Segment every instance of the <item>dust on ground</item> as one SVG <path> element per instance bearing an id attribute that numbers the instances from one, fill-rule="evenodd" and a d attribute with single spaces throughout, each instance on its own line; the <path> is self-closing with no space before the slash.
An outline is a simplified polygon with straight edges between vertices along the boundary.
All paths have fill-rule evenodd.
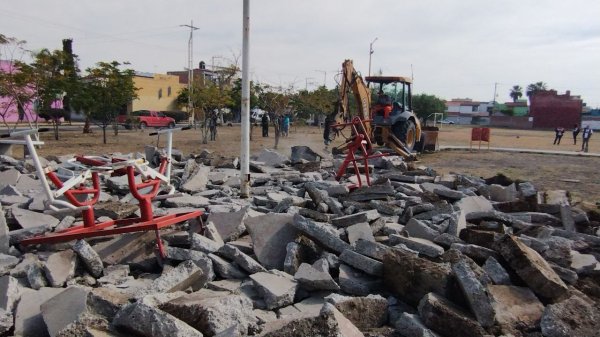
<path id="1" fill-rule="evenodd" d="M 482 143 L 482 150 L 466 151 L 442 151 L 420 156 L 419 165 L 430 166 L 440 173 L 458 172 L 486 178 L 501 173 L 512 179 L 530 181 L 540 190 L 564 189 L 571 192 L 574 203 L 585 202 L 586 208 L 595 208 L 596 201 L 600 201 L 600 179 L 598 173 L 600 158 L 575 156 L 517 153 L 510 153 L 487 151 L 487 143 Z M 73 154 L 95 155 L 119 153 L 144 152 L 144 145 L 166 146 L 166 136 L 149 136 L 150 130 L 141 131 L 119 130 L 118 135 L 114 135 L 112 130 L 107 131 L 107 144 L 102 143 L 103 138 L 101 130 L 95 130 L 93 134 L 85 134 L 79 131 L 61 131 L 60 140 L 54 140 L 51 132 L 41 134 L 41 138 L 45 143 L 38 151 L 42 156 Z M 581 136 L 577 141 L 577 145 L 573 145 L 573 140 L 570 132 L 566 132 L 560 145 L 553 145 L 554 131 L 520 130 L 493 128 L 491 132 L 491 147 L 502 147 L 570 151 L 580 150 Z M 181 150 L 185 154 L 200 154 L 204 149 L 225 157 L 239 156 L 241 152 L 241 138 L 239 125 L 219 127 L 217 141 L 203 144 L 201 130 L 188 130 L 175 133 L 173 139 L 174 148 Z M 292 146 L 299 145 L 309 146 L 317 152 L 325 155 L 321 129 L 317 127 L 293 126 L 290 130 L 289 136 L 280 138 L 277 151 L 289 156 Z M 471 127 L 451 125 L 445 125 L 439 130 L 438 139 L 440 145 L 455 146 L 469 146 Z M 274 129 L 269 130 L 269 137 L 261 137 L 260 127 L 253 127 L 250 148 L 251 154 L 255 154 L 264 149 L 274 149 Z M 600 135 L 594 135 L 590 142 L 590 152 L 600 152 Z M 22 150 L 18 149 L 14 152 L 15 157 L 22 158 Z M 335 143 L 339 144 L 343 140 L 341 136 Z M 478 148 L 479 144 L 475 142 L 474 149 Z"/>

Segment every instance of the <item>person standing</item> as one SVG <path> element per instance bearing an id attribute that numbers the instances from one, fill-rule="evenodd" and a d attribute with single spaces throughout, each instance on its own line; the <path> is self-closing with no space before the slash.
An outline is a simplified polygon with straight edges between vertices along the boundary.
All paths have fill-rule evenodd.
<path id="1" fill-rule="evenodd" d="M 577 138 L 579 133 L 580 133 L 580 129 L 578 125 L 579 124 L 574 124 L 574 127 L 572 131 L 573 137 L 574 145 L 576 145 Z"/>
<path id="2" fill-rule="evenodd" d="M 213 111 L 211 114 L 209 121 L 209 126 L 210 140 L 212 141 L 216 141 L 217 131 L 217 116 L 215 112 Z"/>
<path id="3" fill-rule="evenodd" d="M 283 133 L 284 137 L 287 137 L 289 133 L 289 131 L 290 119 L 289 114 L 286 114 L 283 119 Z"/>
<path id="4" fill-rule="evenodd" d="M 556 129 L 555 127 L 555 134 L 554 145 L 559 145 L 562 137 L 564 133 L 565 129 L 561 127 L 557 127 Z"/>
<path id="5" fill-rule="evenodd" d="M 263 114 L 261 120 L 262 132 L 262 136 L 264 137 L 268 137 L 269 119 L 266 112 L 264 113 Z"/>
<path id="6" fill-rule="evenodd" d="M 592 129 L 588 126 L 590 125 L 586 125 L 582 131 L 582 146 L 581 151 L 586 152 L 588 152 L 588 149 L 589 141 L 593 133 Z"/>

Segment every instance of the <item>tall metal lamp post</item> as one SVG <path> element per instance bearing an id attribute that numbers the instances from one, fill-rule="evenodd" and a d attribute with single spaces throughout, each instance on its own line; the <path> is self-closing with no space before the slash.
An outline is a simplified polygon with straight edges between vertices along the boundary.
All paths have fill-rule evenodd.
<path id="1" fill-rule="evenodd" d="M 369 60 L 368 75 L 369 77 L 371 73 L 371 57 L 374 52 L 373 49 L 373 44 L 378 40 L 377 36 L 370 44 Z"/>

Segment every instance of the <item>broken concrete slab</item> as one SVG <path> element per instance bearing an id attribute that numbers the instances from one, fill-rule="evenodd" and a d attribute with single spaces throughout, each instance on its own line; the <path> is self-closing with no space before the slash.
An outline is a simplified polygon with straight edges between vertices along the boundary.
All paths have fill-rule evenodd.
<path id="1" fill-rule="evenodd" d="M 450 301 L 441 296 L 434 293 L 429 293 L 423 297 L 419 303 L 418 308 L 421 319 L 426 326 L 443 336 L 483 337 L 487 334 L 478 322 L 473 319 L 465 312 L 460 309 Z"/>
<path id="2" fill-rule="evenodd" d="M 470 267 L 468 263 L 462 260 L 452 265 L 452 270 L 465 297 L 473 314 L 482 327 L 487 328 L 491 327 L 494 323 L 494 311 L 487 293 L 483 285 L 479 282 L 477 277 Z"/>
<path id="3" fill-rule="evenodd" d="M 572 262 L 571 261 L 570 268 L 580 274 L 590 273 L 598 269 L 599 264 L 597 259 L 594 255 L 590 254 L 582 254 L 574 250 L 570 253 Z"/>
<path id="4" fill-rule="evenodd" d="M 302 263 L 299 267 L 297 272 L 294 275 L 294 279 L 304 288 L 310 291 L 319 290 L 324 290 L 339 291 L 340 287 L 339 286 L 330 275 L 328 270 L 323 270 L 323 268 L 316 268 L 307 263 Z"/>
<path id="5" fill-rule="evenodd" d="M 509 235 L 504 235 L 500 240 L 496 242 L 496 249 L 527 285 L 537 294 L 547 299 L 553 300 L 560 297 L 567 292 L 567 287 L 546 261 L 538 253 L 521 242 L 517 237 Z"/>
<path id="6" fill-rule="evenodd" d="M 373 231 L 367 222 L 362 223 L 358 223 L 350 226 L 346 228 L 346 232 L 348 237 L 348 240 L 351 245 L 355 245 L 355 243 L 359 240 L 375 242 L 375 239 L 373 235 Z"/>
<path id="7" fill-rule="evenodd" d="M 600 329 L 600 311 L 588 302 L 578 296 L 574 295 L 565 300 L 555 304 L 548 305 L 544 310 L 540 323 L 542 334 L 548 337 L 574 337 L 597 336 Z"/>
<path id="8" fill-rule="evenodd" d="M 441 234 L 434 229 L 430 227 L 423 221 L 413 218 L 412 218 L 405 224 L 404 230 L 407 231 L 410 237 L 426 239 L 432 241 Z"/>
<path id="9" fill-rule="evenodd" d="M 339 284 L 342 291 L 347 294 L 358 296 L 366 296 L 370 294 L 375 293 L 382 288 L 382 284 L 381 279 L 371 276 L 348 265 L 344 264 L 340 264 L 339 271 Z"/>
<path id="10" fill-rule="evenodd" d="M 61 331 L 68 325 L 77 321 L 87 312 L 87 298 L 89 290 L 79 287 L 73 286 L 67 288 L 63 291 L 40 305 L 41 313 L 49 334 L 52 337 L 58 336 Z"/>
<path id="11" fill-rule="evenodd" d="M 31 211 L 24 209 L 16 207 L 11 207 L 12 213 L 14 218 L 20 227 L 24 229 L 31 229 L 40 227 L 48 229 L 55 227 L 59 223 L 58 219 L 50 215 L 45 214 Z"/>
<path id="12" fill-rule="evenodd" d="M 495 258 L 490 256 L 486 261 L 483 267 L 485 272 L 490 278 L 494 284 L 499 285 L 512 285 L 509 274 L 507 272 L 504 268 Z"/>
<path id="13" fill-rule="evenodd" d="M 393 322 L 393 325 L 397 330 L 402 331 L 402 334 L 407 337 L 439 337 L 439 335 L 425 326 L 421 320 L 418 315 L 412 314 L 407 312 L 403 312 L 399 319 Z"/>
<path id="14" fill-rule="evenodd" d="M 371 241 L 359 239 L 354 243 L 354 251 L 358 253 L 369 257 L 382 262 L 384 254 L 390 249 L 390 247 L 378 242 Z"/>
<path id="15" fill-rule="evenodd" d="M 325 296 L 325 301 L 332 304 L 348 319 L 358 328 L 362 331 L 374 328 L 378 328 L 384 326 L 388 320 L 388 301 L 380 295 L 370 295 L 363 297 L 357 297 L 345 296 L 337 294 L 332 294 L 326 297 Z"/>
<path id="16" fill-rule="evenodd" d="M 295 294 L 299 284 L 294 280 L 292 276 L 283 272 L 273 271 L 268 272 L 260 272 L 249 276 L 253 281 L 255 286 L 265 302 L 266 309 L 273 309 L 289 305 L 293 303 Z"/>
<path id="17" fill-rule="evenodd" d="M 5 275 L 0 278 L 0 308 L 7 312 L 12 312 L 21 295 L 20 287 L 17 279 L 9 275 Z"/>
<path id="18" fill-rule="evenodd" d="M 242 335 L 246 335 L 249 328 L 255 326 L 257 321 L 252 312 L 252 301 L 245 296 L 230 294 L 224 291 L 220 296 L 216 294 L 209 296 L 202 292 L 195 292 L 177 298 L 161 305 L 159 308 L 185 322 L 207 336 L 212 336 L 222 331 L 227 329 L 234 323 L 236 323 L 238 332 Z"/>
<path id="19" fill-rule="evenodd" d="M 337 253 L 341 253 L 347 249 L 351 249 L 350 244 L 340 239 L 337 233 L 333 227 L 322 224 L 318 224 L 307 219 L 297 214 L 295 214 L 292 223 L 295 228 L 307 235 L 307 236 L 323 245 L 325 249 L 331 250 Z"/>
<path id="20" fill-rule="evenodd" d="M 211 253 L 207 255 L 212 260 L 215 272 L 219 277 L 227 279 L 243 279 L 247 277 L 247 274 L 240 269 L 236 264 L 229 262 L 217 255 Z"/>
<path id="21" fill-rule="evenodd" d="M 198 261 L 207 260 L 208 256 L 204 253 L 199 251 L 176 247 L 167 246 L 165 249 L 165 253 L 167 258 L 174 261 L 187 261 L 185 260 Z"/>
<path id="22" fill-rule="evenodd" d="M 329 303 L 325 303 L 321 311 L 321 315 L 327 317 L 335 323 L 335 329 L 337 332 L 334 336 L 355 337 L 364 337 L 363 333 L 333 305 Z"/>
<path id="23" fill-rule="evenodd" d="M 4 275 L 10 273 L 10 272 L 14 266 L 15 267 L 19 262 L 19 258 L 18 258 L 14 256 L 0 253 L 0 275 Z"/>
<path id="24" fill-rule="evenodd" d="M 488 258 L 492 257 L 496 259 L 500 259 L 500 255 L 493 250 L 481 246 L 470 244 L 453 243 L 450 247 L 451 249 L 455 249 L 474 260 L 480 264 L 484 263 Z"/>
<path id="25" fill-rule="evenodd" d="M 456 290 L 452 285 L 453 281 L 450 264 L 446 263 L 437 263 L 421 258 L 400 250 L 391 250 L 386 253 L 383 260 L 383 280 L 388 290 L 394 294 L 397 298 L 410 304 L 416 305 L 425 295 L 431 292 L 444 296 Z"/>
<path id="26" fill-rule="evenodd" d="M 90 274 L 96 278 L 101 276 L 104 268 L 103 263 L 100 257 L 96 251 L 84 240 L 79 239 L 73 246 L 73 249 L 78 256 L 81 260 L 86 268 L 90 273 Z"/>
<path id="27" fill-rule="evenodd" d="M 342 252 L 339 257 L 340 261 L 341 261 L 349 265 L 370 275 L 377 276 L 381 276 L 383 272 L 383 266 L 382 262 L 376 260 L 360 254 L 354 251 L 347 249 Z"/>
<path id="28" fill-rule="evenodd" d="M 294 240 L 299 231 L 292 225 L 293 219 L 293 215 L 283 214 L 267 214 L 262 216 L 246 218 L 244 222 L 247 229 L 252 239 L 253 249 L 258 261 L 267 269 L 274 269 L 283 270 L 286 253 L 286 247 L 288 243 Z"/>
<path id="29" fill-rule="evenodd" d="M 235 240 L 241 236 L 246 230 L 244 223 L 244 221 L 247 217 L 248 207 L 245 207 L 236 212 L 220 213 L 210 213 L 208 217 L 207 221 L 212 222 L 217 230 L 221 238 L 226 242 Z M 212 239 L 216 241 L 213 237 Z"/>
<path id="30" fill-rule="evenodd" d="M 196 261 L 187 260 L 181 263 L 176 267 L 165 272 L 159 277 L 153 281 L 151 286 L 144 295 L 151 293 L 160 293 L 182 291 L 190 287 L 196 290 L 202 288 L 210 281 L 214 278 L 214 274 L 212 270 L 212 263 L 208 258 L 206 261 L 202 261 L 200 266 Z"/>
<path id="31" fill-rule="evenodd" d="M 164 201 L 164 205 L 167 207 L 178 208 L 183 208 L 187 207 L 194 208 L 199 208 L 201 209 L 206 208 L 212 204 L 209 199 L 201 196 L 191 195 L 184 194 L 184 195 L 169 198 Z"/>
<path id="32" fill-rule="evenodd" d="M 0 253 L 5 254 L 7 254 L 9 250 L 10 244 L 9 228 L 8 228 L 6 220 L 4 211 L 1 204 L 0 205 Z"/>
<path id="33" fill-rule="evenodd" d="M 207 166 L 196 164 L 194 160 L 191 159 L 187 161 L 184 175 L 181 182 L 180 189 L 186 192 L 193 193 L 204 191 L 208 182 L 208 175 L 211 168 Z"/>
<path id="34" fill-rule="evenodd" d="M 145 336 L 162 337 L 203 337 L 202 333 L 182 321 L 167 313 L 159 309 L 140 303 L 133 303 L 126 306 L 119 311 L 112 322 L 117 329 Z"/>
<path id="35" fill-rule="evenodd" d="M 26 266 L 26 274 L 25 276 L 31 288 L 37 290 L 48 285 L 48 283 L 45 276 L 43 264 L 39 261 L 36 261 Z"/>
<path id="36" fill-rule="evenodd" d="M 53 287 L 61 287 L 70 279 L 75 275 L 76 261 L 76 255 L 72 250 L 68 249 L 63 251 L 52 253 L 44 264 L 44 272 L 46 277 L 52 286 Z"/>
<path id="37" fill-rule="evenodd" d="M 264 163 L 266 166 L 275 167 L 281 167 L 288 163 L 289 159 L 285 156 L 281 154 L 276 151 L 269 149 L 263 149 L 253 160 Z"/>
<path id="38" fill-rule="evenodd" d="M 15 322 L 14 335 L 19 336 L 45 336 L 48 332 L 42 316 L 40 307 L 44 302 L 66 290 L 61 288 L 49 288 L 45 287 L 36 291 L 32 290 L 23 293 L 15 311 Z"/>
<path id="39" fill-rule="evenodd" d="M 216 252 L 224 243 L 219 243 L 202 235 L 195 233 L 191 233 L 191 249 L 199 251 L 208 254 Z"/>
<path id="40" fill-rule="evenodd" d="M 355 224 L 362 223 L 368 223 L 377 220 L 381 216 L 377 210 L 370 210 L 361 212 L 339 217 L 331 219 L 331 223 L 335 226 L 340 227 L 347 227 Z"/>
<path id="41" fill-rule="evenodd" d="M 156 239 L 156 234 L 152 232 L 146 232 L 142 233 L 136 233 L 120 235 L 116 236 L 109 240 L 96 243 L 91 246 L 98 254 L 104 263 L 108 265 L 129 264 L 139 266 L 143 268 L 152 267 L 156 267 L 156 258 L 154 254 L 154 243 Z"/>
<path id="42" fill-rule="evenodd" d="M 389 236 L 389 243 L 392 245 L 397 245 L 401 244 L 404 245 L 410 249 L 418 252 L 423 255 L 435 258 L 439 256 L 444 253 L 444 248 L 430 241 L 425 239 L 415 238 L 407 238 L 400 235 L 393 234 Z"/>
<path id="43" fill-rule="evenodd" d="M 109 320 L 112 320 L 119 310 L 124 306 L 130 303 L 129 301 L 130 297 L 115 289 L 103 287 L 97 287 L 99 288 L 94 288 L 89 291 L 87 301 L 88 310 Z"/>
<path id="44" fill-rule="evenodd" d="M 266 269 L 252 258 L 242 252 L 237 248 L 230 244 L 224 244 L 218 251 L 219 254 L 235 262 L 239 266 L 246 271 L 251 274 L 261 272 L 266 272 Z"/>
<path id="45" fill-rule="evenodd" d="M 502 285 L 489 285 L 487 289 L 492 302 L 496 320 L 505 334 L 510 334 L 519 335 L 523 331 L 533 330 L 538 325 L 544 309 L 544 305 L 539 300 L 531 290 L 525 287 L 521 287 Z"/>

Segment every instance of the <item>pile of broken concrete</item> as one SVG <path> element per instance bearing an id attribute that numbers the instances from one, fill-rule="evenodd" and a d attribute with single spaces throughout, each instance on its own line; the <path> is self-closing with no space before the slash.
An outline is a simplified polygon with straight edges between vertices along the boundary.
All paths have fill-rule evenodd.
<path id="1" fill-rule="evenodd" d="M 600 240 L 596 213 L 587 213 L 571 205 L 566 191 L 539 191 L 529 182 L 513 182 L 502 176 L 486 180 L 462 174 L 437 175 L 433 170 L 409 164 L 394 156 L 371 160 L 372 185 L 349 190 L 348 184 L 357 182 L 354 175 L 339 183 L 333 176 L 342 159 L 321 157 L 306 147 L 294 147 L 291 159 L 267 149 L 252 159 L 252 197 L 241 200 L 238 160 L 218 157 L 207 152 L 186 158 L 175 151 L 173 180 L 182 194 L 153 203 L 156 215 L 204 209 L 203 221 L 190 221 L 162 230 L 166 259 L 157 258 L 155 233 L 137 233 L 23 248 L 19 243 L 21 239 L 71 227 L 78 222 L 79 214 L 43 214 L 45 198 L 31 162 L 0 155 L 0 335 L 31 336 L 419 336 L 600 336 Z M 98 221 L 139 216 L 136 201 L 128 191 L 126 178 L 103 177 L 104 191 L 95 209 Z M 67 169 L 71 156 L 44 158 L 44 165 Z M 155 162 L 156 148 L 148 147 L 144 156 Z"/>

